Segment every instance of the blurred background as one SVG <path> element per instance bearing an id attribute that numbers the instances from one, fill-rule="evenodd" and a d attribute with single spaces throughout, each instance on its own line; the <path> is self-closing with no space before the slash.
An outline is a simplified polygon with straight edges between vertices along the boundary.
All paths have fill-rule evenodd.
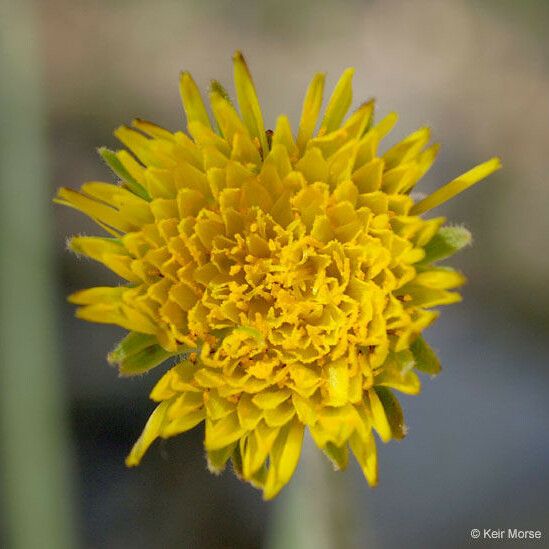
<path id="1" fill-rule="evenodd" d="M 1 467 L 0 546 L 11 548 L 257 548 L 410 548 L 467 546 L 472 528 L 513 528 L 543 530 L 541 545 L 549 548 L 549 398 L 549 181 L 549 4 L 543 0 L 380 0 L 340 2 L 334 0 L 134 1 L 50 0 L 39 2 L 0 0 L 0 243 L 1 247 L 0 358 Z M 241 48 L 252 70 L 269 128 L 280 112 L 297 121 L 308 80 L 316 70 L 327 71 L 329 88 L 346 66 L 356 66 L 354 105 L 372 96 L 377 99 L 379 116 L 396 109 L 401 119 L 388 144 L 427 124 L 443 147 L 436 165 L 417 190 L 428 192 L 495 154 L 503 158 L 504 169 L 436 212 L 471 229 L 475 244 L 452 261 L 469 276 L 463 303 L 448 308 L 426 337 L 442 358 L 443 372 L 436 380 L 424 379 L 422 395 L 401 398 L 410 434 L 404 441 L 380 445 L 380 486 L 369 490 L 356 465 L 337 475 L 307 444 L 297 477 L 275 502 L 265 504 L 256 490 L 237 481 L 229 470 L 217 478 L 206 472 L 201 429 L 154 446 L 136 470 L 125 469 L 124 459 L 153 407 L 147 396 L 160 372 L 134 379 L 120 379 L 104 358 L 124 331 L 76 320 L 64 296 L 79 288 L 114 283 L 114 277 L 96 264 L 78 259 L 65 250 L 66 235 L 100 232 L 81 214 L 49 203 L 58 186 L 77 187 L 86 180 L 114 180 L 95 152 L 98 146 L 118 147 L 111 130 L 137 116 L 175 130 L 185 127 L 178 95 L 178 71 L 189 69 L 203 90 L 214 77 L 231 86 L 231 53 Z"/>

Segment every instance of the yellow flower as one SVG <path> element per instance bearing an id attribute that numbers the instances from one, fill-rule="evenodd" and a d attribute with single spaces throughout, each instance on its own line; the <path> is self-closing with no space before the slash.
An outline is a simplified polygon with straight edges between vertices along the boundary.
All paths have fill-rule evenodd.
<path id="1" fill-rule="evenodd" d="M 159 403 L 127 459 L 127 465 L 137 465 L 154 439 L 172 437 L 205 421 L 205 446 L 211 471 L 221 471 L 230 458 L 238 475 L 263 490 L 265 499 L 273 498 L 291 478 L 299 459 L 305 426 L 320 449 L 340 468 L 346 467 L 350 448 L 371 486 L 378 482 L 374 429 L 383 442 L 405 436 L 402 412 L 393 390 L 415 395 L 421 389 L 416 370 L 435 375 L 441 366 L 420 334 L 439 314 L 432 308 L 461 300 L 453 289 L 465 282 L 462 274 L 436 263 L 470 242 L 470 235 L 464 228 L 443 226 L 445 218 L 423 219 L 422 215 L 501 167 L 497 158 L 479 165 L 415 204 L 410 193 L 435 160 L 438 146 L 428 146 L 430 131 L 423 127 L 380 155 L 378 145 L 397 121 L 394 113 L 373 125 L 373 101 L 364 103 L 345 119 L 351 105 L 353 68 L 344 71 L 318 124 L 323 96 L 324 74 L 315 75 L 307 91 L 296 136 L 286 116 L 279 116 L 274 131 L 266 131 L 254 85 L 241 53 L 234 54 L 234 75 L 238 112 L 220 83 L 213 82 L 209 95 L 213 124 L 192 76 L 182 73 L 180 87 L 188 130 L 173 133 L 146 121 L 134 120 L 133 128 L 121 127 L 114 133 L 131 152 L 99 150 L 121 183 L 88 182 L 78 192 L 62 187 L 56 201 L 85 212 L 112 236 L 77 236 L 70 241 L 71 249 L 102 263 L 127 281 L 121 286 L 92 288 L 75 293 L 69 299 L 79 305 L 77 316 L 90 321 L 116 324 L 131 331 L 109 356 L 123 375 L 140 374 L 175 356 L 177 362 L 156 384 L 150 397 Z"/>

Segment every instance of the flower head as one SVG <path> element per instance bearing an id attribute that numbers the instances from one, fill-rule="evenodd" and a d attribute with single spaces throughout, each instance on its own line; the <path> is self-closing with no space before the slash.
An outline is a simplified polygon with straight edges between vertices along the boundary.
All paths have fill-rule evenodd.
<path id="1" fill-rule="evenodd" d="M 86 213 L 111 235 L 107 237 L 79 236 L 70 240 L 71 249 L 102 263 L 125 280 L 121 286 L 92 288 L 72 294 L 79 318 L 121 326 L 130 332 L 108 357 L 124 375 L 140 374 L 175 356 L 177 362 L 156 384 L 150 397 L 159 403 L 126 461 L 136 466 L 154 439 L 172 437 L 205 421 L 205 446 L 211 470 L 221 471 L 229 459 L 240 476 L 263 490 L 265 499 L 274 497 L 292 476 L 299 459 L 304 429 L 308 428 L 317 446 L 340 468 L 346 467 L 350 448 L 372 486 L 378 481 L 374 430 L 384 442 L 405 436 L 402 412 L 393 390 L 415 395 L 421 389 L 417 370 L 436 375 L 440 364 L 420 334 L 438 317 L 434 307 L 460 301 L 460 295 L 453 290 L 465 281 L 461 274 L 437 263 L 470 242 L 470 235 L 464 228 L 444 226 L 444 217 L 424 218 L 423 214 L 500 168 L 498 158 L 483 163 L 416 203 L 410 193 L 435 160 L 438 146 L 428 146 L 430 131 L 423 127 L 380 155 L 379 144 L 397 121 L 395 113 L 374 124 L 373 101 L 365 102 L 346 118 L 352 99 L 352 68 L 344 71 L 320 120 L 325 75 L 315 74 L 306 94 L 296 135 L 286 116 L 279 116 L 273 131 L 266 131 L 254 85 L 241 53 L 234 55 L 234 74 L 238 111 L 219 82 L 213 82 L 209 95 L 213 121 L 190 74 L 181 74 L 180 89 L 187 120 L 187 132 L 171 132 L 140 119 L 114 133 L 130 152 L 99 149 L 103 158 L 121 180 L 119 184 L 88 182 L 78 191 L 60 188 L 57 201 Z"/>

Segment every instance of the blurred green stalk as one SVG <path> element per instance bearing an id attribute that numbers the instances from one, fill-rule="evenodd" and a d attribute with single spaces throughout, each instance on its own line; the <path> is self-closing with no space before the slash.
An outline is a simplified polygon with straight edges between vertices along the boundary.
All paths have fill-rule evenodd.
<path id="1" fill-rule="evenodd" d="M 34 6 L 29 0 L 0 0 L 0 218 L 0 437 L 2 478 L 4 491 L 2 500 L 5 543 L 15 549 L 62 549 L 75 547 L 73 512 L 69 479 L 71 474 L 64 397 L 60 384 L 61 372 L 56 346 L 52 257 L 52 231 L 50 197 L 47 175 L 44 99 L 41 84 Z"/>
<path id="2" fill-rule="evenodd" d="M 266 549 L 351 549 L 357 547 L 375 549 L 376 545 L 368 509 L 358 503 L 356 486 L 357 481 L 360 490 L 370 490 L 358 471 L 349 470 L 342 472 L 336 472 L 327 459 L 316 446 L 310 436 L 306 434 L 299 466 L 295 475 L 276 501 L 266 542 Z"/>

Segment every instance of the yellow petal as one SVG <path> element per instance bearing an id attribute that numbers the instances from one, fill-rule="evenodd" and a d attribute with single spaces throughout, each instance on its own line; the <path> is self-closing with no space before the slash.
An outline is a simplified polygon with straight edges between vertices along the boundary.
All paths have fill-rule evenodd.
<path id="1" fill-rule="evenodd" d="M 264 489 L 263 497 L 266 501 L 276 496 L 281 489 L 289 480 L 293 474 L 297 466 L 301 452 L 304 428 L 299 419 L 295 419 L 282 428 L 276 440 L 270 453 L 270 467 Z"/>
<path id="2" fill-rule="evenodd" d="M 430 195 L 413 206 L 410 213 L 413 215 L 419 215 L 428 211 L 442 204 L 488 176 L 502 167 L 500 159 L 495 157 L 484 163 L 479 165 L 445 185 Z"/>
<path id="3" fill-rule="evenodd" d="M 54 201 L 81 211 L 103 226 L 109 226 L 118 231 L 127 232 L 135 229 L 134 225 L 129 223 L 123 219 L 118 211 L 111 207 L 90 198 L 76 191 L 66 188 L 59 188 L 57 197 Z M 120 233 L 109 231 L 118 237 Z"/>
<path id="4" fill-rule="evenodd" d="M 332 186 L 342 181 L 350 180 L 358 148 L 358 144 L 355 140 L 351 140 L 346 145 L 341 148 L 328 159 L 329 171 L 329 179 L 328 181 Z"/>
<path id="5" fill-rule="evenodd" d="M 321 152 L 318 148 L 308 148 L 305 154 L 296 165 L 296 170 L 302 173 L 306 180 L 310 183 L 318 182 L 327 180 L 329 172 L 329 167 Z"/>
<path id="6" fill-rule="evenodd" d="M 180 93 L 187 120 L 188 125 L 193 122 L 198 122 L 207 128 L 211 128 L 210 120 L 199 90 L 190 73 L 186 72 L 182 72 L 180 76 Z"/>
<path id="7" fill-rule="evenodd" d="M 378 191 L 381 187 L 384 165 L 383 159 L 376 158 L 364 164 L 357 170 L 353 173 L 351 178 L 356 185 L 360 193 L 368 193 Z"/>
<path id="8" fill-rule="evenodd" d="M 387 115 L 379 122 L 372 129 L 377 135 L 380 140 L 384 138 L 394 127 L 398 120 L 398 116 L 396 112 L 392 112 Z"/>
<path id="9" fill-rule="evenodd" d="M 301 152 L 305 149 L 306 144 L 312 136 L 315 128 L 322 103 L 325 78 L 325 73 L 317 73 L 313 78 L 307 90 L 302 110 L 297 139 L 297 144 Z"/>
<path id="10" fill-rule="evenodd" d="M 370 388 L 368 391 L 368 396 L 372 418 L 373 427 L 375 428 L 383 442 L 388 442 L 391 438 L 391 429 L 383 406 L 375 390 Z"/>
<path id="11" fill-rule="evenodd" d="M 240 424 L 246 431 L 253 431 L 261 419 L 262 414 L 262 410 L 253 403 L 250 395 L 246 394 L 242 394 L 238 402 L 237 408 L 237 412 Z"/>
<path id="12" fill-rule="evenodd" d="M 352 80 L 355 68 L 348 68 L 343 73 L 339 80 L 329 101 L 324 118 L 321 125 L 320 134 L 332 132 L 340 127 L 341 123 L 351 104 L 352 98 Z"/>
<path id="13" fill-rule="evenodd" d="M 384 368 L 375 379 L 376 386 L 384 386 L 392 388 L 406 394 L 417 395 L 420 391 L 421 387 L 421 383 L 417 375 L 411 371 L 401 372 L 396 369 Z"/>
<path id="14" fill-rule="evenodd" d="M 426 174 L 433 164 L 435 160 L 440 149 L 440 144 L 434 144 L 418 155 L 417 160 L 418 171 L 417 175 L 417 179 L 414 184 Z"/>
<path id="15" fill-rule="evenodd" d="M 389 170 L 386 170 L 383 175 L 383 182 L 382 186 L 385 193 L 390 194 L 403 193 L 412 187 L 417 178 L 418 169 L 416 165 L 412 163 L 407 164 L 404 164 Z"/>
<path id="16" fill-rule="evenodd" d="M 235 134 L 239 133 L 248 134 L 248 130 L 242 121 L 234 108 L 229 101 L 216 92 L 212 91 L 210 93 L 210 101 L 215 118 L 224 137 L 231 145 Z"/>
<path id="17" fill-rule="evenodd" d="M 240 439 L 239 444 L 240 451 L 242 458 L 242 474 L 243 478 L 249 481 L 256 471 L 264 464 L 267 454 L 261 456 L 257 460 L 258 452 L 258 446 L 253 431 L 246 436 Z"/>
<path id="18" fill-rule="evenodd" d="M 249 470 L 252 474 L 261 467 L 267 458 L 280 431 L 279 427 L 273 428 L 269 427 L 263 420 L 257 426 L 250 437 L 254 439 L 254 440 L 250 442 L 249 450 L 251 450 L 248 457 Z"/>
<path id="19" fill-rule="evenodd" d="M 208 468 L 212 473 L 217 474 L 221 473 L 225 467 L 226 463 L 233 453 L 236 445 L 236 442 L 231 444 L 226 447 L 219 450 L 211 450 L 207 452 L 207 456 Z"/>
<path id="20" fill-rule="evenodd" d="M 258 167 L 261 163 L 261 158 L 258 150 L 249 136 L 241 133 L 236 133 L 233 140 L 233 147 L 231 153 L 231 159 L 246 165 L 247 164 L 253 164 Z"/>
<path id="21" fill-rule="evenodd" d="M 272 145 L 281 145 L 286 148 L 290 157 L 294 157 L 298 154 L 298 150 L 292 132 L 289 120 L 287 116 L 282 115 L 278 117 L 275 130 L 272 139 Z"/>
<path id="22" fill-rule="evenodd" d="M 350 439 L 350 446 L 358 462 L 369 485 L 373 487 L 377 485 L 378 479 L 377 449 L 374 437 L 370 430 L 368 435 L 364 438 L 360 437 L 358 433 L 354 433 Z"/>
<path id="23" fill-rule="evenodd" d="M 161 139 L 172 142 L 175 140 L 174 134 L 168 130 L 152 122 L 137 118 L 132 121 L 132 126 L 140 130 L 154 138 Z"/>
<path id="24" fill-rule="evenodd" d="M 115 130 L 114 135 L 129 149 L 134 153 L 141 162 L 147 166 L 153 166 L 162 167 L 162 164 L 151 148 L 150 140 L 148 139 L 142 134 L 126 126 L 121 126 Z"/>
<path id="25" fill-rule="evenodd" d="M 206 414 L 204 409 L 200 408 L 183 415 L 177 417 L 169 422 L 165 422 L 161 430 L 160 436 L 167 438 L 183 433 L 193 428 L 206 418 Z"/>
<path id="26" fill-rule="evenodd" d="M 422 286 L 439 289 L 451 289 L 462 285 L 467 281 L 464 275 L 452 269 L 440 267 L 438 268 L 434 268 L 417 274 L 413 282 Z"/>
<path id="27" fill-rule="evenodd" d="M 225 417 L 229 414 L 235 411 L 235 404 L 219 396 L 215 390 L 204 393 L 204 399 L 207 412 L 210 420 L 216 421 Z"/>
<path id="28" fill-rule="evenodd" d="M 150 394 L 151 399 L 158 402 L 168 399 L 183 392 L 192 390 L 197 391 L 196 387 L 191 386 L 190 382 L 198 366 L 194 365 L 190 362 L 182 362 L 167 371 L 158 381 Z M 202 398 L 202 391 L 196 393 Z"/>
<path id="29" fill-rule="evenodd" d="M 198 145 L 203 149 L 204 156 L 211 154 L 212 148 L 220 155 L 224 157 L 228 157 L 230 153 L 230 147 L 226 140 L 220 136 L 210 128 L 197 121 L 193 121 L 188 124 L 188 130 L 194 141 Z"/>
<path id="30" fill-rule="evenodd" d="M 458 302 L 462 299 L 459 293 L 455 292 L 451 292 L 446 290 L 421 286 L 413 284 L 404 285 L 399 291 L 399 295 L 401 291 L 403 295 L 409 295 L 409 304 L 426 308 L 433 307 L 439 305 L 445 305 Z"/>
<path id="31" fill-rule="evenodd" d="M 359 144 L 355 161 L 355 165 L 354 169 L 357 170 L 365 164 L 368 163 L 377 158 L 377 148 L 381 138 L 376 131 L 369 130 L 359 141 Z"/>
<path id="32" fill-rule="evenodd" d="M 117 158 L 123 166 L 126 171 L 137 181 L 142 185 L 146 187 L 145 182 L 145 169 L 128 151 L 124 150 L 120 150 L 115 153 Z"/>
<path id="33" fill-rule="evenodd" d="M 167 400 L 158 405 L 149 418 L 141 435 L 134 445 L 130 453 L 126 459 L 126 466 L 135 466 L 139 464 L 144 454 L 153 442 L 159 437 L 164 424 L 167 411 L 171 401 Z"/>
<path id="34" fill-rule="evenodd" d="M 350 403 L 343 406 L 335 407 L 325 407 L 318 411 L 318 422 L 313 426 L 309 426 L 312 435 L 315 441 L 320 448 L 325 447 L 328 442 L 332 442 L 337 446 L 342 446 L 348 439 L 356 428 L 359 421 L 359 417 L 354 407 Z"/>
<path id="35" fill-rule="evenodd" d="M 390 426 L 392 437 L 398 440 L 400 440 L 404 438 L 407 432 L 407 428 L 404 423 L 404 419 L 402 409 L 398 400 L 395 396 L 392 391 L 384 387 L 376 387 L 376 392 L 384 408 L 386 416 Z"/>
<path id="36" fill-rule="evenodd" d="M 83 237 L 74 237 L 70 239 L 69 246 L 75 253 L 85 255 L 88 257 L 97 261 L 101 261 L 106 254 L 117 254 L 126 255 L 129 253 L 120 241 L 111 238 L 95 237 Z"/>
<path id="37" fill-rule="evenodd" d="M 299 419 L 303 424 L 308 425 L 313 425 L 317 420 L 317 412 L 315 403 L 311 399 L 307 399 L 294 392 L 292 395 L 292 402 L 296 410 Z"/>
<path id="38" fill-rule="evenodd" d="M 186 416 L 190 413 L 195 411 L 199 408 L 202 408 L 204 403 L 204 396 L 202 392 L 193 392 L 187 391 L 178 395 L 171 405 L 167 414 L 167 418 L 171 421 L 180 417 Z"/>
<path id="39" fill-rule="evenodd" d="M 268 148 L 261 109 L 251 75 L 241 51 L 237 51 L 233 56 L 234 68 L 234 76 L 236 92 L 239 106 L 242 117 L 249 131 L 251 136 L 257 138 L 265 155 Z"/>
<path id="40" fill-rule="evenodd" d="M 257 406 L 262 409 L 273 409 L 290 397 L 291 393 L 289 389 L 278 389 L 280 390 L 263 391 L 257 394 L 252 398 L 252 402 Z"/>
<path id="41" fill-rule="evenodd" d="M 340 406 L 348 402 L 349 392 L 349 368 L 346 358 L 342 358 L 329 364 L 326 370 L 327 374 L 327 385 L 329 398 L 327 403 L 331 406 Z"/>
<path id="42" fill-rule="evenodd" d="M 123 295 L 127 289 L 123 287 L 95 287 L 75 292 L 68 297 L 69 302 L 80 305 L 86 305 L 102 303 L 102 304 L 106 303 L 113 304 L 113 302 L 121 301 Z"/>
<path id="43" fill-rule="evenodd" d="M 273 205 L 270 211 L 270 213 L 274 220 L 283 227 L 286 227 L 293 219 L 293 218 L 290 200 L 291 196 L 291 192 L 288 190 L 286 190 L 281 193 L 279 197 Z"/>
<path id="44" fill-rule="evenodd" d="M 347 468 L 348 462 L 348 448 L 347 443 L 341 446 L 337 446 L 331 442 L 328 442 L 322 449 L 325 454 L 332 462 L 336 470 L 343 470 Z"/>
<path id="45" fill-rule="evenodd" d="M 244 429 L 240 426 L 236 411 L 229 415 L 215 422 L 207 418 L 206 423 L 205 446 L 207 450 L 217 450 L 227 446 L 241 437 L 245 433 Z"/>
<path id="46" fill-rule="evenodd" d="M 374 101 L 370 99 L 370 101 L 363 103 L 356 111 L 351 114 L 342 127 L 351 138 L 360 139 L 366 131 L 368 126 L 371 122 L 374 108 Z"/>
<path id="47" fill-rule="evenodd" d="M 131 330 L 154 335 L 158 332 L 158 327 L 152 320 L 142 313 L 123 304 L 122 305 L 101 303 L 101 304 L 88 305 L 77 309 L 75 317 L 92 322 L 100 323 L 115 324 L 125 328 Z"/>
<path id="48" fill-rule="evenodd" d="M 146 200 L 150 200 L 150 197 L 147 191 L 131 174 L 125 167 L 119 158 L 119 154 L 109 150 L 105 147 L 100 147 L 98 151 L 100 155 L 115 174 L 119 176 L 123 180 L 127 187 L 131 189 L 132 192 Z"/>
<path id="49" fill-rule="evenodd" d="M 291 401 L 287 400 L 274 409 L 268 409 L 264 410 L 264 419 L 268 426 L 273 427 L 279 427 L 288 423 L 291 419 L 296 413 L 296 411 Z"/>
<path id="50" fill-rule="evenodd" d="M 428 142 L 430 138 L 430 128 L 424 127 L 407 136 L 404 140 L 391 147 L 383 156 L 387 169 L 393 168 L 400 164 L 407 162 L 416 157 L 423 148 Z"/>

